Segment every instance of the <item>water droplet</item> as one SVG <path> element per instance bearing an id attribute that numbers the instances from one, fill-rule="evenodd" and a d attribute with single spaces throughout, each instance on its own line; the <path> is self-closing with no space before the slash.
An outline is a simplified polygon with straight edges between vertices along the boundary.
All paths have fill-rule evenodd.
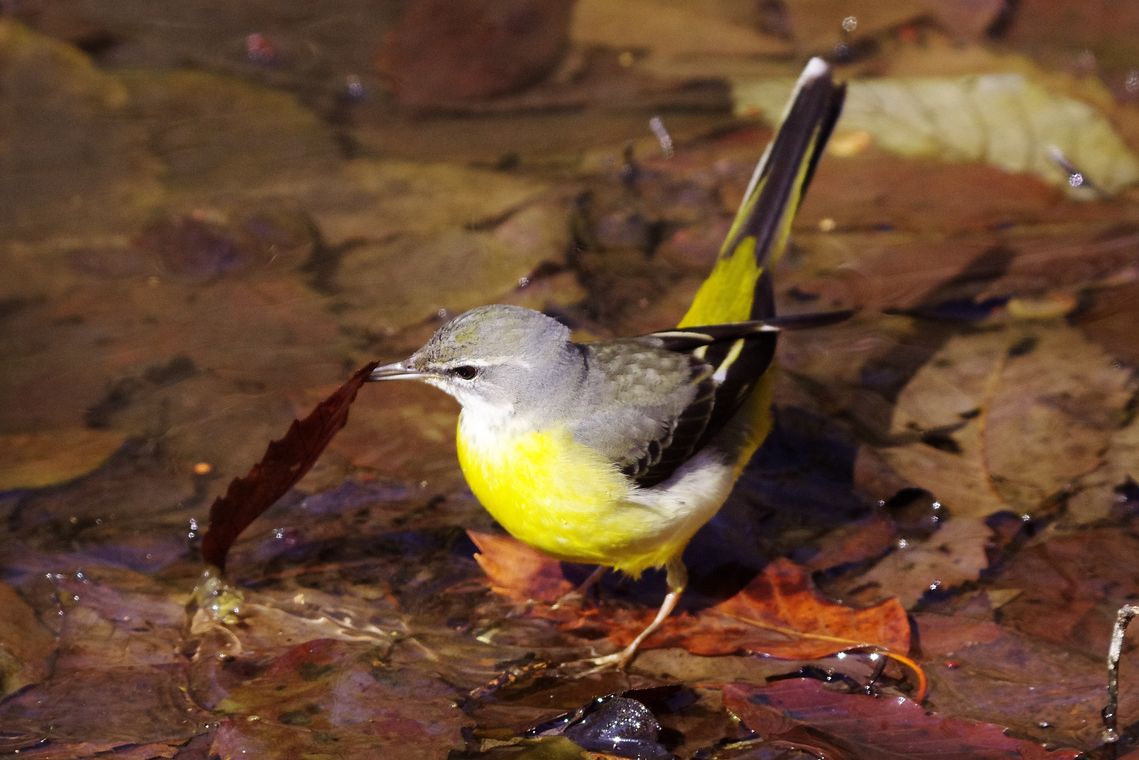
<path id="1" fill-rule="evenodd" d="M 1072 172 L 1068 178 L 1068 182 L 1071 187 L 1076 188 L 1083 186 L 1085 180 L 1083 174 L 1079 172 Z"/>
<path id="2" fill-rule="evenodd" d="M 1124 83 L 1124 87 L 1127 92 L 1134 94 L 1139 93 L 1139 69 L 1134 69 L 1127 72 Z"/>
<path id="3" fill-rule="evenodd" d="M 842 20 L 841 25 L 844 32 L 851 33 L 855 31 L 858 25 L 858 20 L 856 16 L 847 16 Z"/>
<path id="4" fill-rule="evenodd" d="M 943 583 L 940 579 L 935 579 L 929 583 L 928 590 L 931 591 L 936 591 L 940 589 Z"/>
<path id="5" fill-rule="evenodd" d="M 649 125 L 651 130 L 657 138 L 665 158 L 671 158 L 674 154 L 674 145 L 671 136 L 664 125 L 662 119 L 658 116 L 652 116 L 649 121 Z"/>
<path id="6" fill-rule="evenodd" d="M 362 80 L 357 74 L 348 74 L 345 79 L 345 93 L 350 99 L 357 100 L 362 99 L 366 93 Z"/>

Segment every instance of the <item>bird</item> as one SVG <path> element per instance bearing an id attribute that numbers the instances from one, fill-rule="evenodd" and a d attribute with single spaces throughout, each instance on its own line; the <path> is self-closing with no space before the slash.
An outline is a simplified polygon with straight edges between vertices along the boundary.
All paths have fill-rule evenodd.
<path id="1" fill-rule="evenodd" d="M 772 428 L 773 362 L 777 335 L 786 329 L 822 324 L 847 316 L 830 314 L 780 317 L 775 312 L 771 270 L 787 246 L 792 221 L 842 109 L 846 89 L 823 59 L 811 58 L 799 78 L 780 126 L 758 163 L 711 272 L 676 327 L 643 335 L 583 343 L 573 341 L 570 328 L 544 313 L 513 305 L 487 305 L 468 310 L 441 326 L 425 344 L 406 359 L 374 368 L 369 381 L 416 380 L 440 389 L 458 401 L 457 450 L 460 467 L 473 494 L 508 533 L 560 561 L 592 564 L 636 577 L 649 568 L 664 568 L 668 590 L 653 620 L 620 651 L 589 660 L 598 668 L 626 668 L 644 642 L 673 611 L 688 583 L 682 553 L 694 534 L 719 511 L 743 469 Z"/>

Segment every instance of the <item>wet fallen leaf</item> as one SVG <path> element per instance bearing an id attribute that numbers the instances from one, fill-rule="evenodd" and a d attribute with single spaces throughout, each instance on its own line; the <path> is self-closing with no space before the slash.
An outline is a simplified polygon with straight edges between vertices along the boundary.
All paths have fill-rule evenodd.
<path id="1" fill-rule="evenodd" d="M 584 0 L 575 4 L 572 32 L 575 41 L 582 44 L 607 46 L 618 51 L 651 51 L 651 55 L 677 59 L 700 57 L 721 57 L 784 54 L 789 50 L 787 43 L 775 36 L 761 34 L 743 20 L 727 18 L 723 15 L 724 8 L 710 3 L 632 1 L 619 4 L 608 3 L 603 0 Z"/>
<path id="2" fill-rule="evenodd" d="M 981 519 L 965 517 L 958 519 L 951 517 L 944 521 L 936 533 L 924 540 L 909 540 L 879 561 L 868 571 L 858 576 L 858 584 L 873 584 L 879 592 L 896 595 L 904 608 L 909 609 L 928 592 L 956 588 L 965 583 L 975 581 L 990 563 L 986 550 L 992 540 L 992 531 Z"/>
<path id="3" fill-rule="evenodd" d="M 1094 658 L 1025 634 L 997 622 L 995 617 L 1005 618 L 1004 605 L 995 613 L 987 612 L 980 616 L 971 606 L 947 614 L 917 613 L 914 618 L 922 639 L 921 647 L 931 684 L 931 706 L 939 712 L 980 721 L 996 722 L 1022 735 L 1034 735 L 1060 743 L 1090 748 L 1100 744 L 1102 727 L 1099 712 L 1106 700 L 1106 676 L 1102 664 L 1106 647 Z M 1037 630 L 1047 627 L 1053 617 L 1062 629 L 1081 616 L 1087 624 L 1086 607 L 1071 612 L 1033 604 L 1020 607 L 1014 614 L 1023 621 L 1026 611 L 1033 610 Z M 1134 664 L 1125 662 L 1129 670 L 1122 677 L 1124 715 L 1133 715 L 1138 703 Z M 1110 633 L 1112 613 L 1104 616 L 1102 631 L 1093 624 L 1081 629 L 1094 641 L 1105 642 Z"/>
<path id="4" fill-rule="evenodd" d="M 59 758 L 91 756 L 85 745 L 100 746 L 163 743 L 179 745 L 198 733 L 206 713 L 188 697 L 186 663 L 179 651 L 185 617 L 185 599 L 176 597 L 153 577 L 93 563 L 85 571 L 62 573 L 19 571 L 22 589 L 36 607 L 37 613 L 51 624 L 58 649 L 49 675 L 0 703 L 0 723 L 14 740 L 29 749 L 41 743 L 50 725 L 51 747 L 60 751 Z M 62 558 L 38 556 L 25 549 L 23 557 L 35 556 L 32 564 L 62 565 Z"/>
<path id="5" fill-rule="evenodd" d="M 569 20 L 573 4 L 567 1 L 513 0 L 491 10 L 476 0 L 415 0 L 406 5 L 381 46 L 379 67 L 388 79 L 396 97 L 401 103 L 415 107 L 443 107 L 452 102 L 491 97 L 513 92 L 538 82 L 557 66 L 567 49 Z"/>
<path id="6" fill-rule="evenodd" d="M 891 424 L 891 436 L 921 435 L 922 442 L 882 449 L 885 459 L 910 481 L 932 492 L 954 515 L 984 517 L 1003 509 L 1032 514 L 1052 498 L 1101 466 L 1107 442 L 1122 420 L 1130 395 L 1127 373 L 1113 363 L 1112 358 L 1070 328 L 1045 330 L 1026 327 L 1011 334 L 992 332 L 953 337 L 917 372 L 900 393 Z M 939 430 L 943 438 L 931 438 Z"/>
<path id="7" fill-rule="evenodd" d="M 130 95 L 117 77 L 100 70 L 77 49 L 34 32 L 14 21 L 0 18 L 0 68 L 9 86 L 0 103 L 0 166 L 0 193 L 6 201 L 0 205 L 0 237 L 6 240 L 34 240 L 54 235 L 120 228 L 140 218 L 161 193 L 159 178 L 161 168 L 147 149 L 145 129 L 124 119 Z M 66 213 L 60 213 L 61 199 L 66 198 Z"/>
<path id="8" fill-rule="evenodd" d="M 560 563 L 512 538 L 501 534 L 477 533 L 469 530 L 468 534 L 478 550 L 475 559 L 490 581 L 493 591 L 522 604 L 533 600 L 552 604 L 575 588 L 574 584 L 566 578 Z"/>
<path id="9" fill-rule="evenodd" d="M 1139 420 L 1138 415 L 1112 432 L 1107 442 L 1102 466 L 1079 479 L 1077 488 L 1066 500 L 1065 518 L 1075 523 L 1094 523 L 1101 520 L 1114 518 L 1126 501 L 1127 484 L 1139 478 Z"/>
<path id="10" fill-rule="evenodd" d="M 1128 266 L 1128 262 L 1121 261 L 1115 271 L 1122 278 L 1131 278 L 1130 282 L 1125 281 L 1115 286 L 1096 289 L 1086 294 L 1086 302 L 1074 317 L 1074 322 L 1091 338 L 1113 355 L 1125 360 L 1133 366 L 1139 366 L 1139 346 L 1134 339 L 1133 325 L 1134 321 L 1133 306 L 1139 299 L 1139 266 Z"/>
<path id="11" fill-rule="evenodd" d="M 801 0 L 787 5 L 788 23 L 799 50 L 816 54 L 825 54 L 843 43 L 856 44 L 918 18 L 927 12 L 926 3 L 921 0 L 903 0 L 889 4 L 877 3 L 872 0 L 855 0 L 851 2 L 837 3 L 832 0 Z"/>
<path id="12" fill-rule="evenodd" d="M 257 675 L 236 686 L 217 706 L 218 712 L 229 715 L 258 716 L 258 721 L 284 729 L 273 734 L 279 738 L 270 757 L 286 757 L 314 740 L 314 735 L 335 730 L 351 742 L 356 737 L 367 737 L 390 748 L 397 745 L 420 749 L 410 752 L 407 757 L 437 757 L 440 744 L 445 745 L 455 736 L 466 719 L 451 703 L 459 694 L 458 690 L 422 669 L 391 664 L 385 647 L 366 641 L 355 642 L 317 639 L 292 647 L 271 660 Z M 304 730 L 294 734 L 289 728 Z"/>
<path id="13" fill-rule="evenodd" d="M 6 451 L 3 463 L 0 463 L 0 490 L 24 488 L 39 488 L 68 481 L 88 473 L 100 465 L 124 444 L 125 436 L 117 431 L 75 428 L 48 432 L 0 434 L 0 450 Z"/>
<path id="14" fill-rule="evenodd" d="M 950 161 L 981 161 L 1010 172 L 1031 173 L 1045 181 L 1085 196 L 1090 193 L 1078 183 L 1070 183 L 1068 173 L 1059 167 L 1049 151 L 1057 147 L 1096 187 L 1113 194 L 1139 180 L 1139 160 L 1113 127 L 1111 121 L 1088 102 L 1064 95 L 1020 73 L 996 73 L 956 78 L 932 78 L 857 80 L 850 83 L 842 124 L 843 130 L 862 130 L 872 135 L 877 145 L 905 157 L 931 156 Z M 733 98 L 737 112 L 746 114 L 758 110 L 770 114 L 780 113 L 791 82 L 775 80 L 740 81 L 734 83 Z M 1093 89 L 1098 86 L 1089 80 L 1086 86 Z"/>
<path id="15" fill-rule="evenodd" d="M 209 199 L 216 203 L 235 198 L 275 198 L 315 175 L 328 172 L 338 163 L 337 147 L 330 129 L 310 110 L 302 106 L 293 95 L 209 71 L 175 70 L 128 70 L 117 75 L 129 93 L 132 115 L 148 126 L 152 155 L 162 164 L 165 190 L 175 198 Z"/>
<path id="16" fill-rule="evenodd" d="M 768 564 L 740 593 L 705 609 L 675 612 L 641 648 L 681 647 L 694 654 L 709 656 L 748 653 L 795 659 L 814 659 L 850 648 L 875 647 L 905 655 L 910 646 L 910 630 L 904 609 L 892 598 L 871 607 L 854 609 L 824 598 L 813 586 L 805 569 L 787 560 L 777 560 Z M 517 601 L 552 600 L 573 589 L 573 584 L 562 575 L 561 564 L 512 539 L 471 533 L 480 551 L 476 558 L 490 578 L 493 589 Z M 604 603 L 594 608 L 534 606 L 529 614 L 554 620 L 564 631 L 600 629 L 600 633 L 615 643 L 625 644 L 653 618 L 655 608 L 633 609 Z"/>
<path id="17" fill-rule="evenodd" d="M 391 239 L 393 235 L 416 236 L 436 234 L 457 228 L 484 229 L 493 227 L 549 190 L 548 184 L 534 178 L 455 164 L 357 159 L 344 164 L 337 176 L 331 178 L 315 177 L 306 185 L 299 188 L 301 197 L 312 207 L 323 234 L 334 243 L 353 240 L 380 241 Z"/>
<path id="18" fill-rule="evenodd" d="M 6 696 L 30 684 L 44 679 L 49 673 L 49 661 L 55 650 L 54 638 L 49 630 L 36 620 L 34 612 L 13 588 L 5 584 L 0 584 L 0 609 L 4 609 L 4 615 L 0 617 L 0 697 Z"/>
<path id="19" fill-rule="evenodd" d="M 664 626 L 655 646 L 680 645 L 695 654 L 716 655 L 742 651 L 786 658 L 813 659 L 853 647 L 875 647 L 902 654 L 908 652 L 910 632 L 904 609 L 895 598 L 870 607 L 854 609 L 825 598 L 813 586 L 806 571 L 788 560 L 776 560 L 765 567 L 763 573 L 737 595 L 702 612 L 678 615 L 673 624 Z"/>
<path id="20" fill-rule="evenodd" d="M 1081 754 L 1076 750 L 1047 751 L 1039 744 L 1006 736 L 1002 727 L 932 714 L 920 705 L 903 697 L 872 696 L 842 693 L 812 679 L 782 680 L 764 687 L 730 683 L 724 689 L 725 706 L 767 741 L 782 741 L 809 750 L 823 750 L 826 757 L 941 760 L 1002 760 L 1018 758 L 1025 760 L 1072 760 Z"/>
<path id="21" fill-rule="evenodd" d="M 201 545 L 202 555 L 206 562 L 224 570 L 229 549 L 243 530 L 282 496 L 310 469 L 332 438 L 347 422 L 349 409 L 358 391 L 378 363 L 371 363 L 362 367 L 347 381 L 303 419 L 294 421 L 283 438 L 271 442 L 262 459 L 243 477 L 234 479 L 224 495 L 216 500 L 210 508 L 209 526 Z"/>
<path id="22" fill-rule="evenodd" d="M 336 308 L 346 311 L 345 322 L 373 332 L 388 332 L 427 320 L 441 313 L 457 314 L 516 290 L 543 265 L 562 265 L 569 242 L 565 206 L 555 198 L 513 211 L 484 230 L 452 228 L 431 235 L 397 234 L 389 240 L 355 246 L 345 252 L 327 286 L 335 295 Z"/>

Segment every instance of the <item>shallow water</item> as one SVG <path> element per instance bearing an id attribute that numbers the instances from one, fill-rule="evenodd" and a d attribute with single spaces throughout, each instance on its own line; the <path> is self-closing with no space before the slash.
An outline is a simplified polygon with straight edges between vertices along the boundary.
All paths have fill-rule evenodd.
<path id="1" fill-rule="evenodd" d="M 666 692 L 632 692 L 664 727 L 658 741 L 640 717 L 629 740 L 645 756 L 789 757 L 821 747 L 853 757 L 907 756 L 912 737 L 940 736 L 936 756 L 1018 757 L 1035 741 L 1090 751 L 1099 747 L 1104 655 L 1117 606 L 1134 598 L 1139 425 L 1136 421 L 1139 130 L 1137 54 L 1117 4 L 1093 3 L 1068 16 L 1046 4 L 1022 3 L 1008 11 L 947 3 L 936 18 L 868 5 L 846 32 L 850 9 L 826 2 L 755 15 L 718 3 L 540 4 L 506 21 L 473 16 L 464 23 L 426 22 L 432 2 L 374 5 L 343 0 L 302 13 L 256 3 L 21 3 L 0 7 L 0 403 L 0 597 L 0 750 L 32 757 L 294 756 L 299 751 L 351 757 L 485 752 L 576 752 L 565 737 L 612 737 L 629 710 L 591 707 L 594 697 L 667 684 Z M 697 620 L 784 560 L 797 563 L 831 599 L 853 608 L 893 599 L 913 625 L 910 651 L 932 682 L 926 707 L 877 712 L 869 698 L 836 693 L 825 711 L 805 709 L 813 684 L 774 688 L 741 714 L 741 695 L 804 662 L 737 654 L 728 633 L 677 632 L 639 657 L 633 672 L 573 680 L 533 666 L 609 649 L 660 596 L 662 579 L 604 581 L 600 613 L 589 602 L 576 623 L 508 598 L 530 588 L 492 594 L 466 531 L 495 527 L 464 486 L 453 455 L 454 403 L 430 389 L 396 384 L 364 387 L 343 430 L 300 485 L 248 529 L 231 556 L 228 580 L 241 596 L 239 614 L 221 622 L 197 610 L 198 544 L 211 502 L 298 418 L 365 362 L 406 357 L 448 316 L 488 301 L 515 303 L 552 312 L 589 338 L 671 326 L 706 273 L 805 53 L 836 55 L 852 101 L 815 179 L 775 282 L 783 312 L 852 307 L 860 312 L 843 325 L 783 336 L 774 432 L 720 515 L 697 536 L 686 557 L 694 578 L 685 620 Z M 1134 664 L 1124 657 L 1121 721 L 1130 748 L 1139 709 Z M 862 653 L 807 663 L 867 682 L 876 666 Z M 915 696 L 912 674 L 892 663 L 876 687 L 888 697 Z M 729 748 L 719 743 L 749 736 L 723 705 L 771 742 Z M 513 743 L 533 726 L 560 737 L 524 751 Z M 841 723 L 850 717 L 887 726 L 875 738 Z M 807 728 L 771 727 L 757 703 Z M 1031 742 L 1005 746 L 993 725 Z M 649 127 L 659 116 L 672 146 Z"/>

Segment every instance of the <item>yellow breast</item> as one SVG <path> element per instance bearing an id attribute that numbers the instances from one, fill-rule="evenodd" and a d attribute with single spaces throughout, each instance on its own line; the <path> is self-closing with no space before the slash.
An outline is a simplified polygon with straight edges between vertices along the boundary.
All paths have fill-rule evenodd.
<path id="1" fill-rule="evenodd" d="M 677 535 L 677 522 L 668 511 L 655 510 L 629 500 L 635 488 L 610 462 L 574 440 L 566 428 L 508 434 L 479 428 L 461 416 L 458 433 L 458 454 L 462 470 L 475 496 L 499 523 L 516 538 L 561 560 L 605 565 L 636 574 L 648 567 L 661 565 L 684 547 L 691 533 L 685 529 L 683 538 Z"/>

